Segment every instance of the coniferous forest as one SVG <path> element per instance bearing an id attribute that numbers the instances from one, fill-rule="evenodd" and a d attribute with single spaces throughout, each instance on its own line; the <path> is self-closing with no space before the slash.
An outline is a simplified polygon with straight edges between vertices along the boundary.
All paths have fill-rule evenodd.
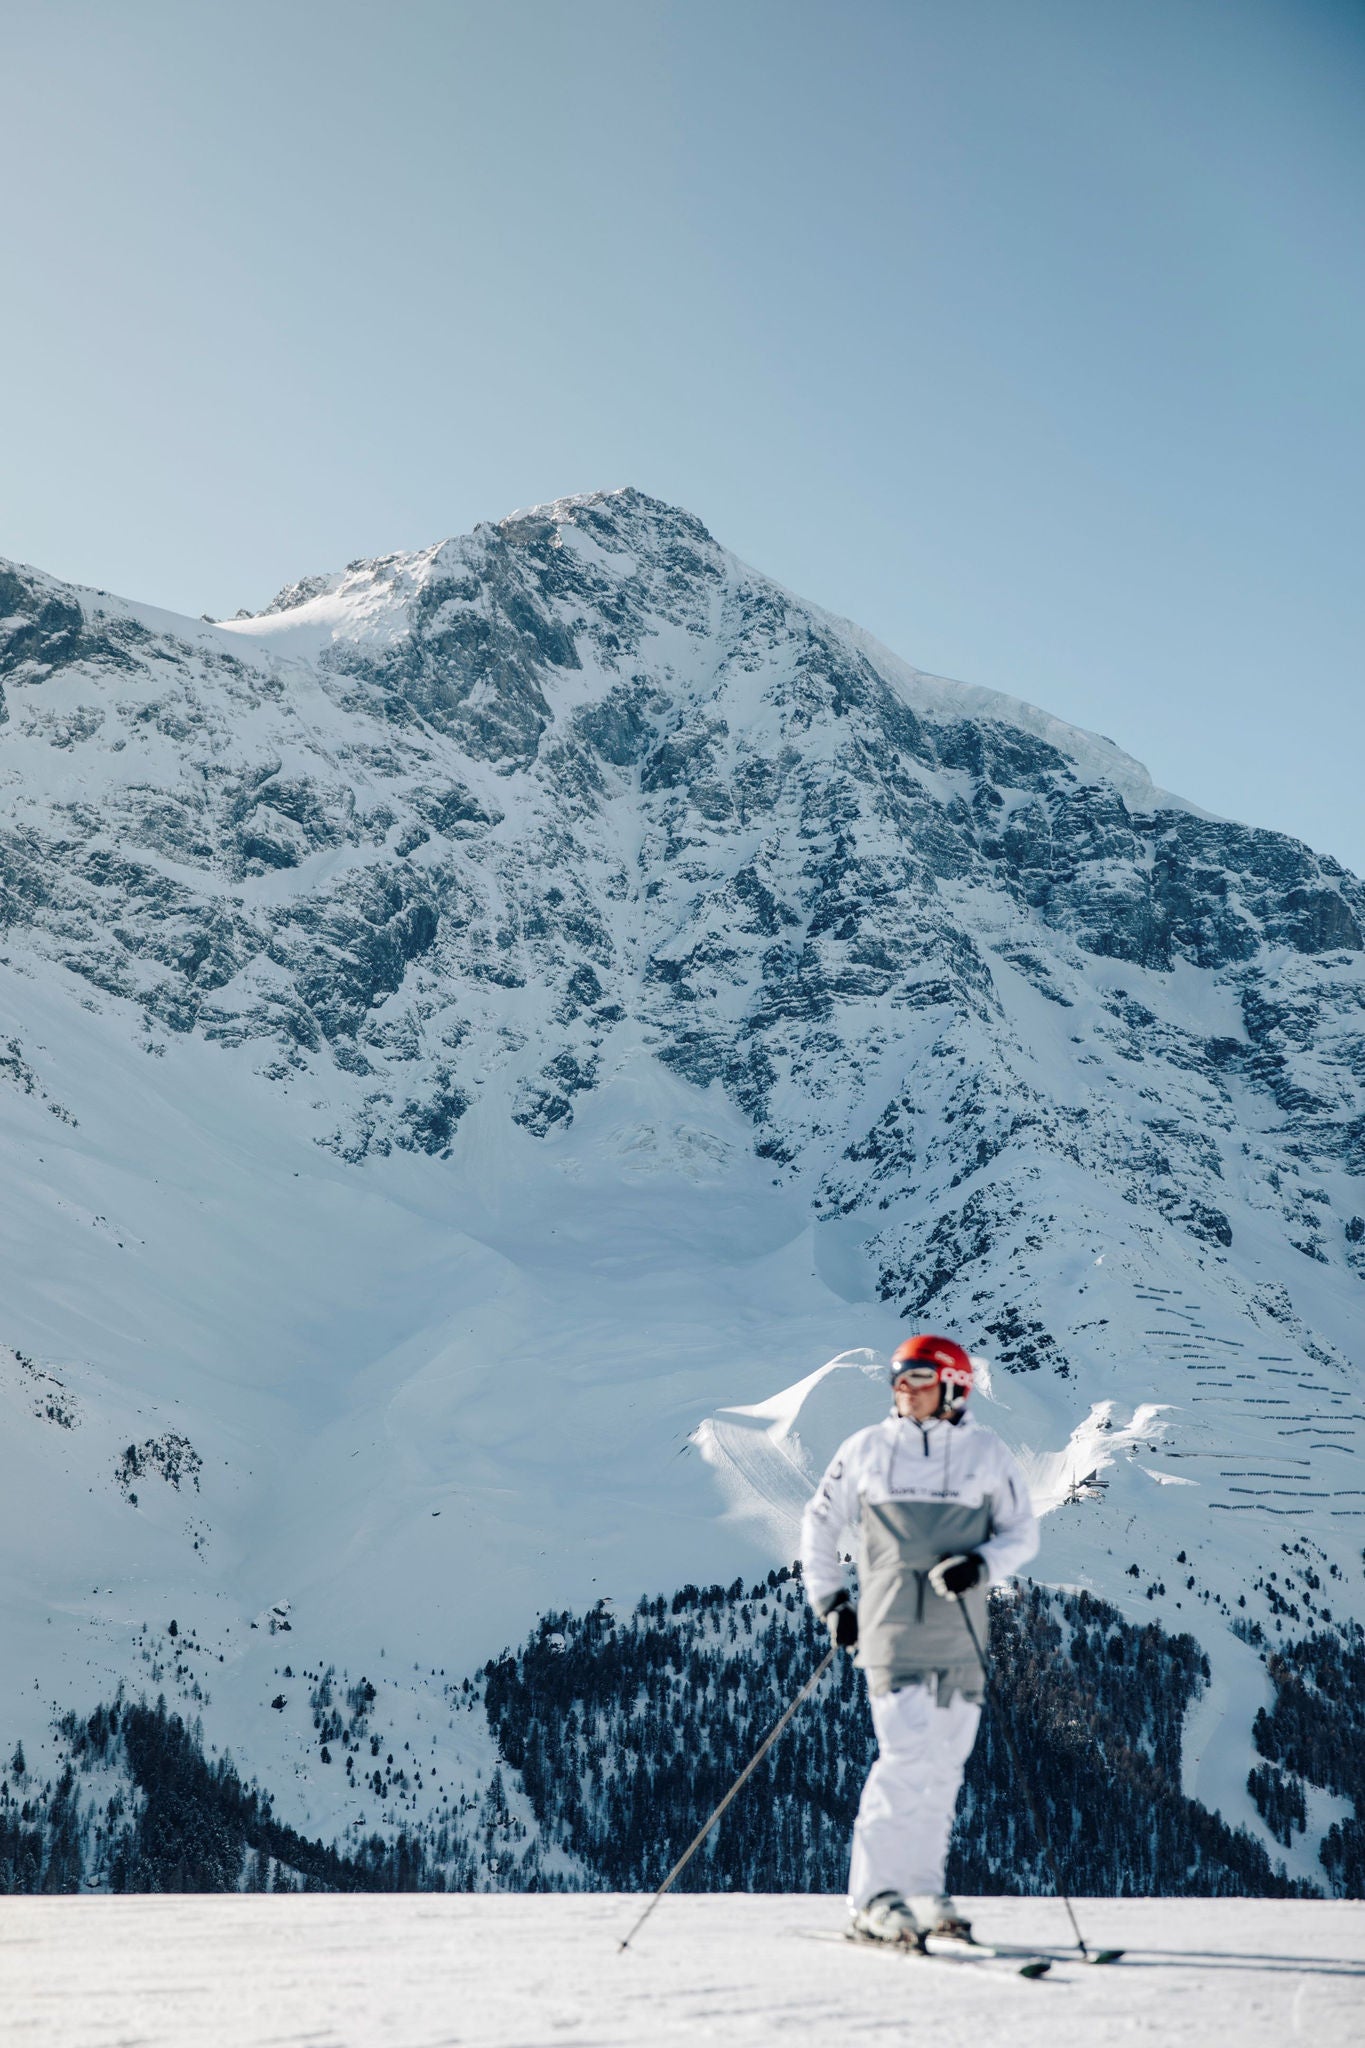
<path id="1" fill-rule="evenodd" d="M 586 1616 L 550 1615 L 521 1651 L 486 1670 L 487 1709 L 504 1755 L 518 1770 L 544 1831 L 580 1856 L 605 1889 L 648 1889 L 658 1884 L 827 1646 L 792 1574 L 783 1570 L 762 1586 L 681 1590 L 618 1622 L 605 1606 Z M 1193 1638 L 1130 1625 L 1105 1601 L 1028 1585 L 1018 1596 L 992 1600 L 994 1685 L 962 1794 L 948 1872 L 950 1886 L 967 1892 L 1046 1891 L 1051 1883 L 999 1726 L 1006 1713 L 1067 1888 L 1081 1894 L 1279 1894 L 1295 1890 L 1255 1842 L 1180 1793 L 1180 1738 L 1184 1710 L 1208 1673 Z M 860 1674 L 843 1657 L 680 1879 L 685 1889 L 839 1891 L 845 1882 L 850 1829 L 874 1745 Z"/>
<path id="2" fill-rule="evenodd" d="M 276 1818 L 269 1794 L 205 1751 L 201 1731 L 158 1701 L 116 1702 L 59 1724 L 68 1759 L 56 1782 L 32 1783 L 19 1749 L 0 1778 L 0 1891 L 651 1889 L 658 1884 L 823 1654 L 828 1639 L 805 1605 L 798 1574 L 787 1567 L 750 1586 L 685 1587 L 621 1615 L 605 1600 L 585 1614 L 547 1614 L 524 1644 L 485 1665 L 476 1682 L 500 1759 L 489 1784 L 439 1820 L 343 1849 L 308 1839 Z M 1131 1623 L 1104 1600 L 1029 1584 L 991 1599 L 992 1689 L 959 1806 L 947 1880 L 963 1893 L 1051 1890 L 1047 1864 L 1004 1737 L 1006 1720 L 1066 1888 L 1089 1895 L 1291 1895 L 1304 1890 L 1247 1834 L 1181 1794 L 1181 1733 L 1185 1712 L 1208 1678 L 1194 1638 Z M 874 1745 L 860 1674 L 842 1655 L 682 1876 L 687 1890 L 840 1891 L 845 1879 L 850 1829 Z M 1365 1803 L 1365 1658 L 1360 1630 L 1278 1647 L 1269 1664 L 1275 1704 L 1258 1718 L 1251 1790 L 1271 1829 L 1286 1843 L 1304 1830 L 1304 1778 Z M 1358 1818 L 1333 1827 L 1323 1848 L 1324 1888 L 1356 1897 L 1365 1873 L 1365 1829 Z"/>

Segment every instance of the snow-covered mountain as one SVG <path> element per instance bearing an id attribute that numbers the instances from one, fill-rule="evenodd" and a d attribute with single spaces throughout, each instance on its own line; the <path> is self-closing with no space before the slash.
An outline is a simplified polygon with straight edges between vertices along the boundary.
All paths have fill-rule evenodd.
<path id="1" fill-rule="evenodd" d="M 628 490 L 561 501 L 429 549 L 302 580 L 257 616 L 198 622 L 0 565 L 0 1117 L 4 1134 L 0 1740 L 52 1758 L 51 1716 L 160 1687 L 316 1834 L 426 1814 L 497 1761 L 489 1730 L 446 1693 L 538 1616 L 787 1563 L 801 1494 L 843 1433 L 884 1411 L 879 1359 L 910 1326 L 949 1328 L 996 1365 L 986 1418 L 1026 1455 L 1048 1521 L 1038 1573 L 1197 1638 L 1213 1672 L 1185 1722 L 1185 1787 L 1307 1877 L 1353 1783 L 1293 1747 L 1288 1686 L 1331 1701 L 1332 1673 L 1266 1663 L 1286 1643 L 1357 1641 L 1365 1496 L 1358 1331 L 1365 1263 L 1365 887 L 1326 856 L 1165 795 L 1114 745 L 1004 696 L 928 676 L 737 562 L 689 515 Z M 375 1685 L 374 1724 L 433 1759 L 401 1811 L 318 1758 L 327 1666 Z M 1262 1754 L 1305 1806 L 1306 1827 L 1279 1844 L 1246 1790 L 1257 1710 Z"/>

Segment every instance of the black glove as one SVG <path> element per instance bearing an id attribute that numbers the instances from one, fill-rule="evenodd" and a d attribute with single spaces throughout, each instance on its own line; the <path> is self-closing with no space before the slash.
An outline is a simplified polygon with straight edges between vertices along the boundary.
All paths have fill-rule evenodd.
<path id="1" fill-rule="evenodd" d="M 847 1590 L 842 1588 L 834 1597 L 822 1617 L 830 1633 L 831 1641 L 836 1647 L 850 1649 L 857 1643 L 858 1637 L 857 1611 Z"/>
<path id="2" fill-rule="evenodd" d="M 968 1554 L 956 1554 L 943 1558 L 928 1573 L 929 1582 L 936 1593 L 953 1601 L 989 1577 L 988 1569 L 983 1558 L 976 1552 Z"/>

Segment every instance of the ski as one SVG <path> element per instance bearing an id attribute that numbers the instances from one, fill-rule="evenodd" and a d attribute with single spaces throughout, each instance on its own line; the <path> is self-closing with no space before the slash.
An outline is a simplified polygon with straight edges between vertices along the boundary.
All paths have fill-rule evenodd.
<path id="1" fill-rule="evenodd" d="M 910 1942 L 886 1942 L 848 1930 L 798 1929 L 804 1938 L 850 1946 L 862 1951 L 874 1951 L 923 1963 L 974 1964 L 981 1968 L 999 1962 L 1008 1973 L 1032 1980 L 1040 1979 L 1050 1971 L 1054 1959 L 1021 1949 L 1011 1954 L 998 1953 L 986 1945 L 959 1941 L 935 1943 L 932 1936 L 924 1947 Z"/>
<path id="2" fill-rule="evenodd" d="M 1118 1963 L 1127 1953 L 1121 1948 L 1090 1950 L 1083 1954 L 1074 1948 L 1061 1949 L 1031 1948 L 1016 1944 L 984 1942 L 972 1937 L 966 1939 L 931 1935 L 928 1939 L 930 1953 L 936 1955 L 954 1950 L 1002 1959 L 1025 1958 L 1042 1958 L 1050 1962 L 1072 1962 L 1089 1966 L 1104 1966 Z"/>

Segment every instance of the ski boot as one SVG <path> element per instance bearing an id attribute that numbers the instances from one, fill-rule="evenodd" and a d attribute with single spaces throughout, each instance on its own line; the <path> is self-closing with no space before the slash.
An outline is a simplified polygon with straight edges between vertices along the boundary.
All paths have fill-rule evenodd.
<path id="1" fill-rule="evenodd" d="M 853 1910 L 848 1931 L 851 1939 L 873 1941 L 924 1950 L 925 1937 L 914 1911 L 901 1895 L 893 1891 L 884 1891 L 874 1896 L 865 1906 Z"/>
<path id="2" fill-rule="evenodd" d="M 954 1900 L 947 1894 L 913 1896 L 909 1903 L 912 1911 L 925 1936 L 971 1944 L 973 1938 L 971 1923 L 959 1911 Z"/>

